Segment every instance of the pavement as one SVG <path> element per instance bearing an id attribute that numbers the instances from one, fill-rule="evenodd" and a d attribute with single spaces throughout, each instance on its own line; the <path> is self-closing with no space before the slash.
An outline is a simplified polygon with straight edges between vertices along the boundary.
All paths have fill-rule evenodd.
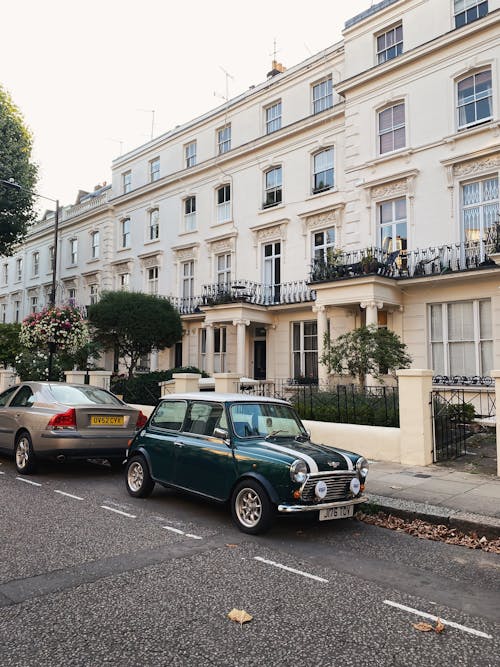
<path id="1" fill-rule="evenodd" d="M 475 532 L 490 539 L 500 537 L 500 477 L 496 476 L 471 473 L 440 465 L 420 466 L 411 466 L 379 461 L 371 461 L 366 491 L 370 504 L 383 511 L 405 518 L 418 518 L 434 523 L 447 525 L 465 532 Z"/>

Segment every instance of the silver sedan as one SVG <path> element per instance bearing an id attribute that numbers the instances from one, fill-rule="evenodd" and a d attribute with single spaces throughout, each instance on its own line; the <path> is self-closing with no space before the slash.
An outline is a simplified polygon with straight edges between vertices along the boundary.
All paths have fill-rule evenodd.
<path id="1" fill-rule="evenodd" d="M 112 464 L 124 461 L 128 441 L 147 421 L 146 416 L 138 409 L 126 404 L 110 392 L 93 386 L 52 382 L 25 382 L 9 388 L 0 394 L 0 450 L 14 456 L 18 473 L 27 474 L 35 472 L 37 461 L 42 458 L 50 458 L 62 461 L 68 458 L 93 459 L 106 458 Z"/>

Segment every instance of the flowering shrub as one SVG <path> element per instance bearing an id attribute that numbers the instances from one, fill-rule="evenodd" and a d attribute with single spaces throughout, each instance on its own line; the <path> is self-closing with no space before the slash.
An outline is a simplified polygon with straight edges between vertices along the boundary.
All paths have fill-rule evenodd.
<path id="1" fill-rule="evenodd" d="M 39 350 L 33 351 L 25 350 L 16 355 L 13 365 L 17 373 L 23 382 L 32 380 L 37 381 L 48 379 L 48 352 Z M 64 373 L 59 360 L 55 354 L 53 361 L 51 379 L 54 380 L 64 381 Z"/>
<path id="2" fill-rule="evenodd" d="M 75 352 L 87 344 L 90 339 L 88 327 L 80 309 L 69 306 L 57 306 L 46 308 L 39 312 L 31 314 L 23 320 L 19 337 L 21 344 L 30 350 L 34 350 L 47 347 L 49 343 L 53 343 L 58 350 L 71 354 Z"/>

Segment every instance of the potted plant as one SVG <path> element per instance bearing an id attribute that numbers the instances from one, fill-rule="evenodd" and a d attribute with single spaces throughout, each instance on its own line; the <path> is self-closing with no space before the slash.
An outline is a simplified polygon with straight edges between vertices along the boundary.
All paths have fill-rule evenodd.
<path id="1" fill-rule="evenodd" d="M 379 267 L 379 263 L 375 256 L 372 248 L 367 248 L 363 251 L 363 255 L 360 261 L 361 266 L 363 273 L 368 274 L 376 272 Z"/>

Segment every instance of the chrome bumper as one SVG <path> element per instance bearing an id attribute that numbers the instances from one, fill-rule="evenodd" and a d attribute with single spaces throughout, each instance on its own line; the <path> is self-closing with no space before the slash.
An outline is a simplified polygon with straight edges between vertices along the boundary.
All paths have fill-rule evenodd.
<path id="1" fill-rule="evenodd" d="M 354 505 L 369 501 L 367 496 L 361 496 L 351 499 L 351 500 L 320 503 L 313 505 L 288 505 L 282 504 L 278 505 L 278 512 L 287 513 L 295 513 L 317 511 L 330 508 Z"/>

